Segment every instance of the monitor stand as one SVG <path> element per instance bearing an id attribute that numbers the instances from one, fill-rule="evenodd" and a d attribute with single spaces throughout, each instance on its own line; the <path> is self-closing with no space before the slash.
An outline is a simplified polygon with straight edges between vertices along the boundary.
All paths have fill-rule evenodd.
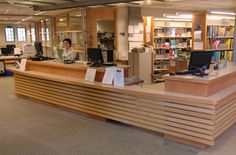
<path id="1" fill-rule="evenodd" d="M 197 72 L 199 73 L 192 73 L 192 75 L 204 77 L 204 76 L 208 76 L 208 74 L 207 73 L 203 73 Z"/>
<path id="2" fill-rule="evenodd" d="M 101 63 L 92 63 L 88 66 L 91 67 L 100 67 L 101 65 Z"/>

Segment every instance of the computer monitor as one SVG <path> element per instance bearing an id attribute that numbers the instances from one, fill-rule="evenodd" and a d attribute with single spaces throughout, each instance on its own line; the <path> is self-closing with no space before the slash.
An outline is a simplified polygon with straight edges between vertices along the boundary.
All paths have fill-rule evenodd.
<path id="1" fill-rule="evenodd" d="M 204 67 L 202 66 L 206 66 L 206 67 L 208 70 L 211 63 L 211 61 L 213 54 L 213 52 L 201 51 L 192 51 L 191 53 L 190 60 L 188 68 L 188 70 L 194 70 Z"/>
<path id="2" fill-rule="evenodd" d="M 8 51 L 8 55 L 14 55 L 14 48 L 17 46 L 13 44 L 8 44 L 10 45 L 6 45 L 7 51 Z"/>
<path id="3" fill-rule="evenodd" d="M 36 56 L 38 56 L 43 55 L 43 51 L 42 44 L 41 42 L 35 42 L 34 45 L 36 52 Z"/>
<path id="4" fill-rule="evenodd" d="M 87 51 L 88 57 L 88 61 L 92 63 L 99 64 L 103 64 L 104 63 L 101 49 L 99 48 L 88 48 Z"/>
<path id="5" fill-rule="evenodd" d="M 114 62 L 114 51 L 112 50 L 108 50 L 107 53 L 107 62 Z"/>
<path id="6" fill-rule="evenodd" d="M 8 48 L 1 48 L 1 54 L 4 56 L 8 56 L 9 54 L 8 50 L 6 49 Z"/>

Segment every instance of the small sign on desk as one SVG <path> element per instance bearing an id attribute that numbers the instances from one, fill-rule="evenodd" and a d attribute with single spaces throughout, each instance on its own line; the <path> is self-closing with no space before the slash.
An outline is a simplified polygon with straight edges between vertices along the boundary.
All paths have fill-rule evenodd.
<path id="1" fill-rule="evenodd" d="M 27 59 L 21 59 L 20 67 L 19 70 L 24 71 L 25 71 L 26 67 Z"/>
<path id="2" fill-rule="evenodd" d="M 115 73 L 114 80 L 114 86 L 117 86 L 124 87 L 124 69 L 117 68 Z"/>
<path id="3" fill-rule="evenodd" d="M 87 69 L 85 77 L 85 80 L 90 82 L 94 82 L 96 73 L 96 69 L 92 69 L 90 68 L 88 69 Z"/>
<path id="4" fill-rule="evenodd" d="M 116 67 L 107 67 L 105 71 L 105 72 L 102 82 L 103 84 L 107 84 L 112 85 L 113 80 L 116 72 Z"/>

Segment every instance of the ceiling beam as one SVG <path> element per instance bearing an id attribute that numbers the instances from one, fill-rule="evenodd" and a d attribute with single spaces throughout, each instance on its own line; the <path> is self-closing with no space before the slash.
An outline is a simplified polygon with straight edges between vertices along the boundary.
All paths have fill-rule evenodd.
<path id="1" fill-rule="evenodd" d="M 0 24 L 2 22 L 35 22 L 35 20 L 30 20 L 22 21 L 18 19 L 16 20 L 0 20 Z"/>
<path id="2" fill-rule="evenodd" d="M 14 4 L 22 5 L 31 6 L 44 5 L 42 6 L 47 5 L 54 5 L 57 3 L 49 2 L 42 1 L 30 0 L 11 0 L 13 1 L 9 1 L 9 3 Z"/>
<path id="3" fill-rule="evenodd" d="M 102 5 L 118 3 L 126 3 L 136 1 L 134 0 L 101 0 L 103 1 L 99 0 L 88 0 L 86 1 L 77 1 L 69 2 L 61 4 L 57 4 L 52 6 L 33 6 L 33 8 L 36 12 L 36 10 L 45 11 L 53 10 L 64 9 L 74 8 L 78 7 L 82 7 L 98 5 Z"/>
<path id="4" fill-rule="evenodd" d="M 35 15 L 21 14 L 0 14 L 0 16 L 4 16 L 7 17 L 5 16 L 12 17 L 16 17 L 14 16 L 21 17 L 26 17 L 30 16 L 35 17 L 40 17 L 38 18 L 43 17 L 51 17 L 47 15 Z"/>

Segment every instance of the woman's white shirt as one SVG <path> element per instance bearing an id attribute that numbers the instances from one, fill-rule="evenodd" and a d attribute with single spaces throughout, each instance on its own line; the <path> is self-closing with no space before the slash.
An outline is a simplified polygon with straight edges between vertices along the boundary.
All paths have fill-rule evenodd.
<path id="1" fill-rule="evenodd" d="M 76 56 L 76 53 L 75 53 L 73 48 L 71 47 L 69 48 L 63 52 L 62 57 L 66 60 L 75 60 Z"/>

